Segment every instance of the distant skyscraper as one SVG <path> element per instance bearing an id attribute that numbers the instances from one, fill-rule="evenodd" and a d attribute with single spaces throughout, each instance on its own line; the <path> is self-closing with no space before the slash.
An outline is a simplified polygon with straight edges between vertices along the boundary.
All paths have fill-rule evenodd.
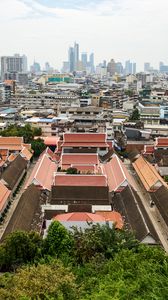
<path id="1" fill-rule="evenodd" d="M 107 67 L 107 71 L 111 77 L 112 76 L 116 73 L 116 64 L 114 60 L 115 59 L 110 59 L 112 60 L 108 63 Z"/>
<path id="2" fill-rule="evenodd" d="M 79 43 L 78 45 L 75 41 L 74 46 L 74 67 L 76 71 L 78 69 L 79 57 Z"/>
<path id="3" fill-rule="evenodd" d="M 72 47 L 70 47 L 68 52 L 68 56 L 69 68 L 69 72 L 72 72 L 70 73 L 74 72 L 75 68 L 74 53 L 74 48 Z"/>
<path id="4" fill-rule="evenodd" d="M 89 62 L 91 69 L 91 73 L 94 73 L 95 72 L 94 59 L 94 53 L 91 53 L 90 55 Z"/>
<path id="5" fill-rule="evenodd" d="M 88 64 L 87 59 L 87 54 L 85 51 L 83 54 L 82 52 L 81 58 L 82 64 L 85 69 L 87 66 L 87 62 Z"/>
<path id="6" fill-rule="evenodd" d="M 1 57 L 1 76 L 2 80 L 9 79 L 14 76 L 12 75 L 14 74 L 23 73 L 27 72 L 27 58 L 25 55 L 21 56 L 18 54 L 13 55 L 15 56 L 5 56 Z"/>
<path id="7" fill-rule="evenodd" d="M 132 74 L 136 74 L 136 63 L 133 63 L 132 66 Z"/>
<path id="8" fill-rule="evenodd" d="M 39 63 L 38 62 L 34 62 L 32 66 L 30 68 L 31 72 L 35 74 L 38 73 L 42 72 L 41 71 L 41 67 Z"/>
<path id="9" fill-rule="evenodd" d="M 123 66 L 121 62 L 117 62 L 116 65 L 116 70 L 117 74 L 123 74 Z"/>
<path id="10" fill-rule="evenodd" d="M 144 65 L 144 72 L 149 72 L 151 68 L 150 63 L 149 62 L 145 62 Z"/>
<path id="11" fill-rule="evenodd" d="M 132 62 L 131 64 L 130 60 L 129 60 L 125 62 L 125 75 L 132 74 Z"/>

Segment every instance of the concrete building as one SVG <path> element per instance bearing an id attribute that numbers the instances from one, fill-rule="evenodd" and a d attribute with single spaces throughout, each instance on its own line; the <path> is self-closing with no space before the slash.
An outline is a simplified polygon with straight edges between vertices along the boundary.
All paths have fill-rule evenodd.
<path id="1" fill-rule="evenodd" d="M 7 79 L 12 79 L 13 74 L 22 73 L 26 73 L 27 71 L 27 58 L 25 55 L 21 56 L 18 54 L 13 55 L 15 56 L 2 56 L 1 59 L 1 77 L 2 81 L 6 80 Z"/>

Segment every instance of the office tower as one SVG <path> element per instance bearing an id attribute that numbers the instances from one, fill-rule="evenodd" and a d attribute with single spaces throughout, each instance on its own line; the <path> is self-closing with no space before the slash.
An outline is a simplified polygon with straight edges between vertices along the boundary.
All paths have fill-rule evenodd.
<path id="1" fill-rule="evenodd" d="M 131 64 L 130 60 L 129 60 L 125 62 L 125 75 L 132 74 L 132 62 Z"/>
<path id="2" fill-rule="evenodd" d="M 106 68 L 107 67 L 107 63 L 106 60 L 103 60 L 103 67 Z"/>
<path id="3" fill-rule="evenodd" d="M 85 52 L 81 54 L 81 59 L 83 67 L 86 68 L 87 66 L 87 62 L 88 64 L 87 59 L 87 53 Z"/>
<path id="4" fill-rule="evenodd" d="M 79 43 L 78 45 L 75 41 L 74 46 L 74 67 L 76 71 L 78 69 L 79 59 Z"/>
<path id="5" fill-rule="evenodd" d="M 63 64 L 61 72 L 62 70 L 62 73 L 68 73 L 70 68 L 69 61 L 64 61 Z"/>
<path id="6" fill-rule="evenodd" d="M 144 72 L 149 72 L 151 68 L 150 63 L 149 62 L 145 62 L 144 65 Z"/>
<path id="7" fill-rule="evenodd" d="M 30 68 L 31 72 L 35 74 L 38 73 L 42 72 L 41 71 L 41 67 L 39 63 L 38 62 L 34 62 L 32 66 Z"/>
<path id="8" fill-rule="evenodd" d="M 123 66 L 121 62 L 117 62 L 116 65 L 116 70 L 117 74 L 123 74 Z"/>
<path id="9" fill-rule="evenodd" d="M 133 63 L 132 66 L 132 74 L 136 74 L 136 63 Z"/>
<path id="10" fill-rule="evenodd" d="M 95 71 L 94 58 L 94 53 L 91 53 L 89 59 L 89 64 L 91 69 L 91 73 L 94 73 Z"/>
<path id="11" fill-rule="evenodd" d="M 18 54 L 13 55 L 15 56 L 5 56 L 1 57 L 1 77 L 2 81 L 3 81 L 7 79 L 12 79 L 17 76 L 17 73 L 27 72 L 27 59 L 25 55 L 21 56 Z"/>
<path id="12" fill-rule="evenodd" d="M 163 62 L 159 62 L 159 71 L 161 71 L 161 70 L 164 65 L 164 63 Z"/>
<path id="13" fill-rule="evenodd" d="M 107 67 L 107 71 L 111 77 L 112 76 L 116 73 L 116 64 L 114 60 L 115 59 L 110 59 L 112 60 L 108 63 Z"/>
<path id="14" fill-rule="evenodd" d="M 45 71 L 48 72 L 51 70 L 50 64 L 47 62 L 45 64 Z"/>
<path id="15" fill-rule="evenodd" d="M 72 47 L 70 47 L 68 52 L 68 56 L 69 70 L 70 73 L 74 72 L 75 68 L 74 59 L 74 48 Z"/>

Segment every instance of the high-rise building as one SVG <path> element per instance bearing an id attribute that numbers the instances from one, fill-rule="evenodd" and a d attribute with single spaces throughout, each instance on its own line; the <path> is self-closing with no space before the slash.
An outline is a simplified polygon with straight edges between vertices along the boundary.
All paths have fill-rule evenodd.
<path id="1" fill-rule="evenodd" d="M 18 54 L 13 55 L 15 56 L 2 56 L 1 59 L 1 78 L 3 81 L 7 79 L 11 79 L 13 76 L 14 73 L 16 77 L 17 72 L 18 73 L 26 73 L 27 71 L 27 58 L 25 55 L 21 56 Z"/>
<path id="2" fill-rule="evenodd" d="M 129 60 L 125 62 L 125 75 L 132 74 L 132 62 L 131 64 L 130 60 Z"/>
<path id="3" fill-rule="evenodd" d="M 41 71 L 41 67 L 39 63 L 38 62 L 34 62 L 32 66 L 30 68 L 31 72 L 35 74 L 38 73 L 42 72 Z"/>
<path id="4" fill-rule="evenodd" d="M 79 43 L 78 45 L 75 41 L 74 46 L 74 64 L 75 72 L 77 70 L 79 61 Z"/>
<path id="5" fill-rule="evenodd" d="M 94 58 L 94 53 L 91 53 L 89 59 L 89 64 L 91 69 L 91 73 L 94 73 L 95 71 Z"/>
<path id="6" fill-rule="evenodd" d="M 69 72 L 72 72 L 70 73 L 74 72 L 75 68 L 74 59 L 74 48 L 72 47 L 70 47 L 68 52 L 68 56 L 69 68 Z"/>
<path id="7" fill-rule="evenodd" d="M 107 71 L 111 77 L 112 76 L 116 73 L 116 64 L 114 60 L 115 59 L 110 59 L 112 60 L 108 63 L 107 67 Z"/>
<path id="8" fill-rule="evenodd" d="M 121 62 L 117 62 L 116 65 L 116 70 L 117 74 L 123 74 L 123 66 Z"/>
<path id="9" fill-rule="evenodd" d="M 144 72 L 149 72 L 151 68 L 150 63 L 149 62 L 145 62 L 144 65 Z"/>
<path id="10" fill-rule="evenodd" d="M 132 65 L 132 74 L 136 74 L 136 64 L 135 61 Z"/>
<path id="11" fill-rule="evenodd" d="M 81 55 L 81 59 L 83 67 L 86 68 L 87 66 L 88 61 L 87 60 L 87 53 L 85 52 L 84 51 Z"/>

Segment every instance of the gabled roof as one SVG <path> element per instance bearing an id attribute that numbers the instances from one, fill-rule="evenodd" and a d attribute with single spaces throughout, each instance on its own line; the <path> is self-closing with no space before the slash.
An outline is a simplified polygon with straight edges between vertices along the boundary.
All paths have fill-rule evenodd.
<path id="1" fill-rule="evenodd" d="M 23 172 L 26 168 L 27 167 L 27 163 L 24 158 L 21 157 L 21 155 L 18 155 L 14 161 L 12 161 L 9 165 L 4 171 L 1 176 L 1 177 L 8 185 L 11 190 L 14 188 L 21 176 Z"/>
<path id="2" fill-rule="evenodd" d="M 22 195 L 11 218 L 3 235 L 2 239 L 3 239 L 10 233 L 14 231 L 19 230 L 29 231 L 32 229 L 33 221 L 34 218 L 40 205 L 40 196 L 41 192 L 36 186 L 32 185 L 28 187 L 28 188 Z"/>
<path id="3" fill-rule="evenodd" d="M 30 161 L 33 155 L 26 147 L 23 147 L 20 153 L 20 155 L 28 161 Z"/>
<path id="4" fill-rule="evenodd" d="M 78 175 L 60 174 L 56 174 L 55 176 L 54 185 L 57 186 L 85 186 L 102 187 L 106 187 L 107 185 L 107 181 L 106 176 L 102 175 Z"/>
<path id="5" fill-rule="evenodd" d="M 133 166 L 138 175 L 142 182 L 146 190 L 149 191 L 153 190 L 157 185 L 158 189 L 161 185 L 167 186 L 163 179 L 162 178 L 156 170 L 154 166 L 145 160 L 143 156 L 140 156 L 133 164 Z"/>
<path id="6" fill-rule="evenodd" d="M 144 145 L 144 149 L 143 154 L 153 154 L 154 152 L 154 145 Z"/>
<path id="7" fill-rule="evenodd" d="M 55 153 L 48 147 L 47 147 L 40 156 L 41 158 L 45 153 L 50 159 L 55 160 L 56 158 Z"/>
<path id="8" fill-rule="evenodd" d="M 75 154 L 62 154 L 61 159 L 62 166 L 63 165 L 74 165 L 72 164 L 81 165 L 98 165 L 99 163 L 98 154 L 77 154 L 73 153 Z"/>
<path id="9" fill-rule="evenodd" d="M 36 164 L 26 184 L 26 188 L 33 183 L 38 186 L 45 190 L 51 190 L 51 187 L 53 182 L 54 172 L 56 172 L 57 165 L 56 164 L 56 163 L 51 160 L 47 155 L 48 154 L 43 154 L 39 159 Z"/>
<path id="10" fill-rule="evenodd" d="M 138 195 L 131 187 L 127 186 L 121 193 L 116 193 L 112 200 L 114 208 L 114 209 L 120 213 L 124 219 L 124 226 L 135 233 L 135 237 L 141 242 L 145 242 L 146 238 L 150 236 L 150 243 L 155 244 L 161 243 L 160 242 L 159 238 L 149 217 Z"/>
<path id="11" fill-rule="evenodd" d="M 63 137 L 63 142 L 62 147 L 108 147 L 109 149 L 109 146 L 106 141 L 106 134 L 104 133 L 65 133 Z"/>
<path id="12" fill-rule="evenodd" d="M 67 143 L 71 143 L 75 142 L 82 143 L 90 142 L 95 143 L 105 143 L 106 141 L 106 134 L 104 133 L 65 133 L 63 137 L 63 141 Z"/>
<path id="13" fill-rule="evenodd" d="M 104 217 L 106 221 L 111 221 L 116 224 L 116 228 L 118 229 L 122 229 L 124 225 L 124 223 L 122 217 L 120 213 L 115 211 L 96 211 L 96 214 L 100 215 Z"/>
<path id="14" fill-rule="evenodd" d="M 156 137 L 155 147 L 168 147 L 168 138 L 162 137 L 158 137 L 157 139 Z"/>
<path id="15" fill-rule="evenodd" d="M 77 221 L 94 222 L 105 221 L 105 218 L 103 216 L 96 214 L 89 213 L 83 212 L 72 212 L 74 213 L 70 213 L 60 214 L 55 217 L 54 216 L 54 220 L 61 221 Z"/>
<path id="16" fill-rule="evenodd" d="M 52 137 L 40 137 L 44 140 L 44 144 L 47 146 L 56 146 L 57 145 L 59 140 L 60 140 L 60 137 L 54 136 L 50 136 Z"/>
<path id="17" fill-rule="evenodd" d="M 7 149 L 12 151 L 13 150 L 21 150 L 22 148 L 23 141 L 23 137 L 0 137 L 0 149 Z"/>
<path id="18" fill-rule="evenodd" d="M 124 164 L 123 163 L 115 153 L 109 163 L 103 164 L 102 163 L 102 168 L 103 172 L 107 177 L 107 178 L 109 189 L 110 192 L 115 191 L 117 191 L 125 182 L 125 185 L 129 184 L 134 187 L 134 181 L 132 177 L 127 170 Z"/>
<path id="19" fill-rule="evenodd" d="M 11 193 L 11 192 L 2 182 L 1 180 L 0 183 L 0 214 L 4 208 L 5 208 L 6 204 L 7 201 Z"/>

